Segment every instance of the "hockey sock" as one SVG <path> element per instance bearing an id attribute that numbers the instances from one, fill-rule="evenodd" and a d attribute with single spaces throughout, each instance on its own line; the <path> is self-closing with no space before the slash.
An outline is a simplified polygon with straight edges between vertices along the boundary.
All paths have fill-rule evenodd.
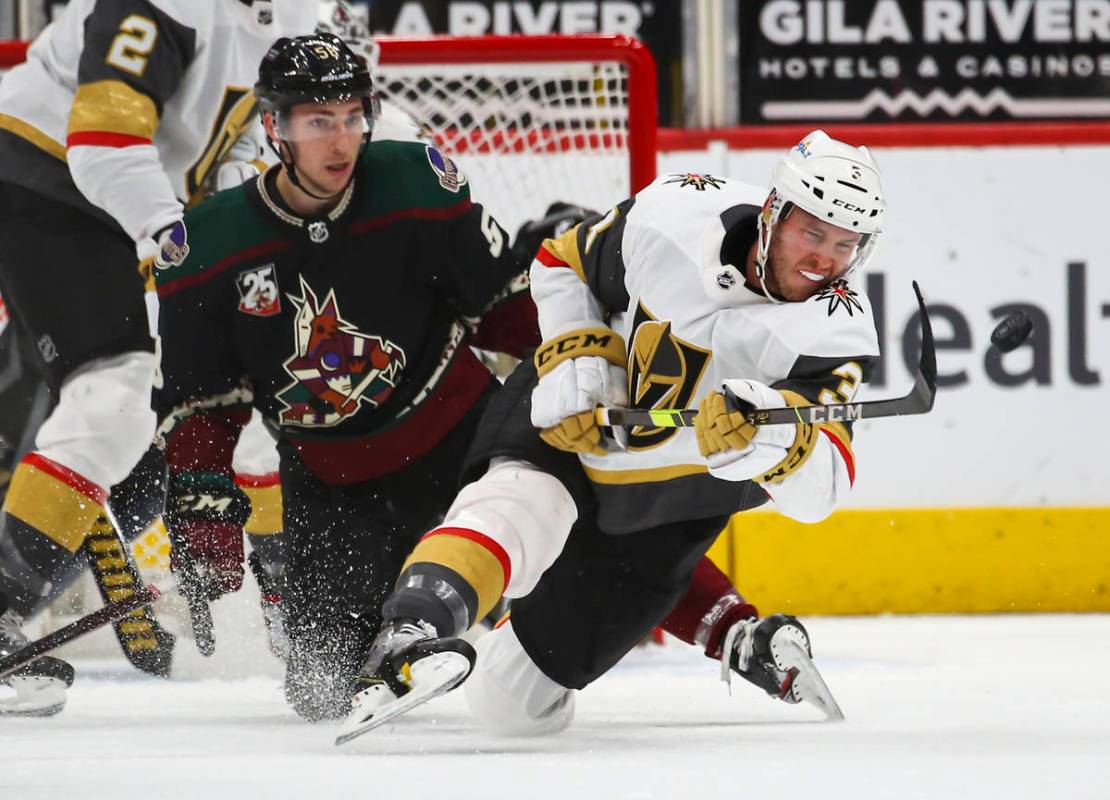
<path id="1" fill-rule="evenodd" d="M 720 658 L 723 639 L 729 628 L 738 620 L 759 616 L 756 608 L 747 602 L 735 589 L 729 578 L 704 555 L 696 566 L 688 589 L 676 606 L 661 623 L 661 628 L 689 644 L 697 644 L 703 647 L 708 657 L 716 659 Z"/>
<path id="2" fill-rule="evenodd" d="M 428 532 L 415 548 L 403 567 L 394 591 L 383 606 L 383 616 L 388 621 L 399 619 L 417 619 L 432 623 L 440 637 L 459 635 L 488 613 L 499 600 L 510 577 L 510 563 L 508 555 L 495 541 L 476 531 L 465 528 L 445 527 Z"/>

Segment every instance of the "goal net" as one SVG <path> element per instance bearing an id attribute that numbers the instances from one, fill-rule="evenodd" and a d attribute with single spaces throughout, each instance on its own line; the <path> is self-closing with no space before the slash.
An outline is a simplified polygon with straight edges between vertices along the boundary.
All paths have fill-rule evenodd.
<path id="1" fill-rule="evenodd" d="M 513 36 L 446 39 L 382 39 L 375 86 L 384 100 L 425 125 L 438 148 L 457 162 L 470 181 L 472 196 L 484 204 L 512 235 L 525 220 L 540 218 L 551 202 L 560 200 L 603 211 L 653 180 L 655 171 L 655 73 L 650 54 L 637 40 L 624 36 L 538 37 Z"/>

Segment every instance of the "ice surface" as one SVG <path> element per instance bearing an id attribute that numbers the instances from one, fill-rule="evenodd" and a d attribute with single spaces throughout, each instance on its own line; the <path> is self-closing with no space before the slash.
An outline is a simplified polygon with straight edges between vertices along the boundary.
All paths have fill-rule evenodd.
<path id="1" fill-rule="evenodd" d="M 0 719 L 0 800 L 144 798 L 394 800 L 648 798 L 810 799 L 927 798 L 1110 798 L 1110 615 L 807 619 L 819 665 L 848 717 L 843 724 L 822 724 L 816 711 L 771 700 L 743 681 L 733 683 L 732 697 L 717 679 L 716 665 L 683 644 L 639 650 L 602 680 L 579 695 L 576 722 L 559 737 L 514 740 L 487 736 L 469 719 L 461 691 L 440 699 L 395 723 L 339 749 L 331 745 L 336 726 L 303 724 L 285 705 L 276 679 L 156 681 L 128 672 L 114 676 L 92 662 L 82 665 L 67 709 L 55 719 Z"/>

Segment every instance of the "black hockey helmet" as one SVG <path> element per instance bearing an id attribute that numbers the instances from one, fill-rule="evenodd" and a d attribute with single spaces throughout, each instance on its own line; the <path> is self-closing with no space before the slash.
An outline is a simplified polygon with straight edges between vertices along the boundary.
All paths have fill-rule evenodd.
<path id="1" fill-rule="evenodd" d="M 373 84 L 367 64 L 353 52 L 343 40 L 331 33 L 316 33 L 294 38 L 284 37 L 276 41 L 262 60 L 254 92 L 263 111 L 279 112 L 301 103 L 340 103 L 356 98 L 362 98 L 370 121 L 376 116 L 375 111 Z"/>
<path id="2" fill-rule="evenodd" d="M 290 142 L 286 140 L 283 117 L 293 106 L 306 103 L 344 103 L 356 98 L 361 99 L 365 116 L 363 146 L 369 141 L 379 109 L 368 67 L 365 61 L 357 56 L 342 39 L 332 33 L 317 33 L 293 38 L 284 37 L 277 40 L 264 57 L 259 68 L 259 78 L 253 89 L 261 110 L 274 114 L 277 142 L 267 134 L 268 142 L 286 169 L 290 179 L 298 188 L 313 197 L 324 199 L 308 190 L 297 175 L 295 154 Z"/>

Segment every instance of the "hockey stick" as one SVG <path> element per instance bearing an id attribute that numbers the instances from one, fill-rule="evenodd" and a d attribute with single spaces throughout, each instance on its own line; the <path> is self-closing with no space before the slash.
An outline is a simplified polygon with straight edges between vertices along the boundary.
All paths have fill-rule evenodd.
<path id="1" fill-rule="evenodd" d="M 214 624 L 210 606 L 204 586 L 191 561 L 183 559 L 177 570 L 178 591 L 185 600 L 189 610 L 194 640 L 199 652 L 206 657 L 213 655 L 215 651 Z"/>
<path id="2" fill-rule="evenodd" d="M 82 546 L 98 589 L 106 605 L 126 600 L 143 584 L 127 543 L 123 540 L 114 521 L 106 514 L 98 515 Z M 136 608 L 124 619 L 115 620 L 113 626 L 116 637 L 126 658 L 139 670 L 160 677 L 169 677 L 176 638 L 162 627 L 151 607 L 145 605 Z"/>
<path id="3" fill-rule="evenodd" d="M 748 422 L 756 426 L 765 425 L 853 421 L 870 418 L 923 414 L 933 409 L 936 391 L 936 366 L 934 341 L 928 313 L 917 283 L 912 282 L 920 310 L 921 334 L 921 353 L 913 387 L 906 396 L 885 400 L 757 410 L 725 389 L 726 401 L 730 408 L 742 411 Z M 625 408 L 599 408 L 594 412 L 598 426 L 665 428 L 693 426 L 698 409 L 675 409 L 649 410 Z"/>
<path id="4" fill-rule="evenodd" d="M 135 611 L 157 600 L 160 594 L 157 588 L 152 585 L 135 590 L 134 594 L 127 598 L 105 606 L 51 633 L 0 659 L 0 679 L 7 677 L 42 655 L 68 642 L 105 625 L 123 618 Z"/>

